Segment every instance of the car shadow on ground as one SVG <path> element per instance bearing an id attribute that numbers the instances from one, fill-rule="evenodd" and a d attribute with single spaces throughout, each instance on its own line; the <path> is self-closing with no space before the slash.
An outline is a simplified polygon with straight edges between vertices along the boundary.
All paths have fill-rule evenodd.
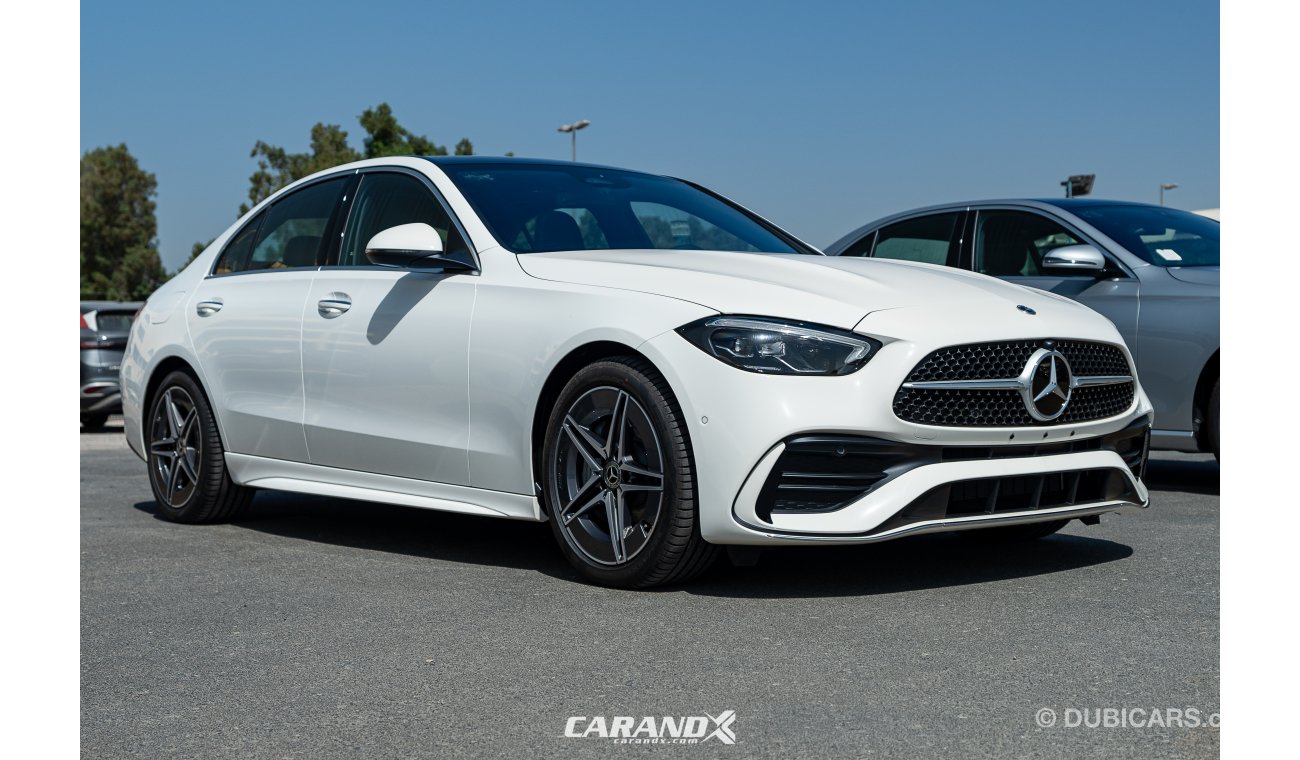
<path id="1" fill-rule="evenodd" d="M 1133 554 L 1131 547 L 1110 541 L 1075 535 L 1059 535 L 1023 544 L 983 544 L 947 533 L 861 546 L 777 547 L 764 550 L 756 567 L 734 567 L 724 554 L 707 574 L 690 583 L 662 589 L 700 595 L 745 598 L 829 597 L 886 594 L 999 581 L 1062 572 L 1123 559 Z M 584 582 L 562 557 L 546 524 L 460 515 L 404 507 L 261 490 L 246 513 L 234 523 L 238 527 L 280 537 L 451 562 L 531 570 L 569 582 Z M 134 505 L 142 511 L 157 514 L 153 501 Z"/>
<path id="2" fill-rule="evenodd" d="M 121 421 L 116 422 L 110 421 L 102 427 L 97 429 L 89 429 L 83 426 L 80 429 L 80 434 L 93 436 L 124 435 L 124 428 Z"/>
<path id="3" fill-rule="evenodd" d="M 1216 496 L 1220 494 L 1220 469 L 1218 461 L 1211 456 L 1179 455 L 1163 455 L 1156 454 L 1149 459 L 1144 481 L 1151 491 L 1181 492 L 1203 494 Z"/>

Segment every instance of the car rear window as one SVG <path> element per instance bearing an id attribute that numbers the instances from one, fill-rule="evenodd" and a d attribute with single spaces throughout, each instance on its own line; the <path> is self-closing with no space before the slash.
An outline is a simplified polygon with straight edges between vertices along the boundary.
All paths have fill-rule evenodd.
<path id="1" fill-rule="evenodd" d="M 103 333 L 128 333 L 135 318 L 135 311 L 123 312 L 111 312 L 99 311 L 96 316 L 96 323 L 97 331 Z"/>

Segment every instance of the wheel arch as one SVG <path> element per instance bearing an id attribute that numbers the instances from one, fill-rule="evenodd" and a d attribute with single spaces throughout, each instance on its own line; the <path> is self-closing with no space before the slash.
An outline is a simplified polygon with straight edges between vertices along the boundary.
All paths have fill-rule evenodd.
<path id="1" fill-rule="evenodd" d="M 190 376 L 198 387 L 213 414 L 217 429 L 217 433 L 224 448 L 226 439 L 222 430 L 220 412 L 214 405 L 200 373 L 192 363 L 180 355 L 171 355 L 159 361 L 152 370 L 146 383 L 140 415 L 141 436 L 145 436 L 155 395 L 163 380 L 173 372 L 180 371 Z"/>
<path id="2" fill-rule="evenodd" d="M 543 383 L 534 408 L 530 437 L 531 444 L 531 466 L 534 491 L 543 513 L 549 514 L 540 477 L 546 429 L 551 411 L 563 388 L 574 375 L 584 367 L 598 361 L 619 357 L 635 357 L 655 366 L 649 357 L 627 344 L 609 340 L 600 340 L 584 344 L 573 349 L 556 363 Z"/>
<path id="3" fill-rule="evenodd" d="M 1206 422 L 1208 415 L 1208 407 L 1212 392 L 1220 377 L 1220 352 L 1217 348 L 1202 369 L 1195 387 L 1193 400 L 1194 428 L 1198 445 L 1203 452 L 1212 450 L 1211 444 L 1208 438 L 1208 426 Z"/>

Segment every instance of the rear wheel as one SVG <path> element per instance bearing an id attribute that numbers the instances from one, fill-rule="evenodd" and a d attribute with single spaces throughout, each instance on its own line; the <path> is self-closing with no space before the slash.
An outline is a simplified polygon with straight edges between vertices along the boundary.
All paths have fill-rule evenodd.
<path id="1" fill-rule="evenodd" d="M 108 416 L 104 414 L 87 413 L 81 415 L 81 424 L 84 429 L 88 431 L 99 431 L 105 426 Z"/>
<path id="2" fill-rule="evenodd" d="M 982 543 L 1012 543 L 1025 542 L 1040 539 L 1055 533 L 1065 526 L 1070 520 L 1057 520 L 1054 521 L 959 531 L 959 535 L 969 540 Z"/>
<path id="3" fill-rule="evenodd" d="M 636 589 L 684 581 L 707 569 L 718 551 L 700 537 L 691 445 L 679 407 L 667 384 L 647 361 L 630 357 L 597 362 L 579 371 L 561 391 L 548 424 L 543 455 L 543 478 L 552 529 L 566 558 L 588 579 L 604 585 Z"/>
<path id="4" fill-rule="evenodd" d="M 251 499 L 252 491 L 234 483 L 226 470 L 223 447 L 212 411 L 201 388 L 191 376 L 183 372 L 174 372 L 165 378 L 154 396 L 146 430 L 150 481 L 160 516 L 171 521 L 190 523 L 218 522 L 230 519 L 245 507 Z"/>

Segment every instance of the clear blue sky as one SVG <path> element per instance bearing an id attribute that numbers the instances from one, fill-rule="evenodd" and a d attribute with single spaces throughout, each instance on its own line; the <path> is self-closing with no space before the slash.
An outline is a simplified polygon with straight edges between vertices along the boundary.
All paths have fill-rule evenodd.
<path id="1" fill-rule="evenodd" d="M 1216 2 L 813 2 L 456 2 L 122 2 L 81 6 L 81 150 L 124 141 L 159 182 L 158 212 L 163 263 L 172 269 L 188 256 L 191 243 L 218 235 L 233 219 L 255 165 L 248 152 L 258 139 L 301 152 L 316 121 L 341 124 L 360 149 L 359 113 L 387 100 L 403 125 L 448 146 L 468 136 L 480 153 L 566 158 L 570 146 L 556 126 L 584 117 L 594 123 L 578 137 L 580 160 L 683 176 L 713 187 L 821 247 L 877 216 L 925 204 L 966 198 L 1057 195 L 1068 173 L 1097 173 L 1096 196 L 1155 202 L 1159 182 L 1178 182 L 1168 205 L 1192 209 L 1219 205 L 1219 16 Z"/>

